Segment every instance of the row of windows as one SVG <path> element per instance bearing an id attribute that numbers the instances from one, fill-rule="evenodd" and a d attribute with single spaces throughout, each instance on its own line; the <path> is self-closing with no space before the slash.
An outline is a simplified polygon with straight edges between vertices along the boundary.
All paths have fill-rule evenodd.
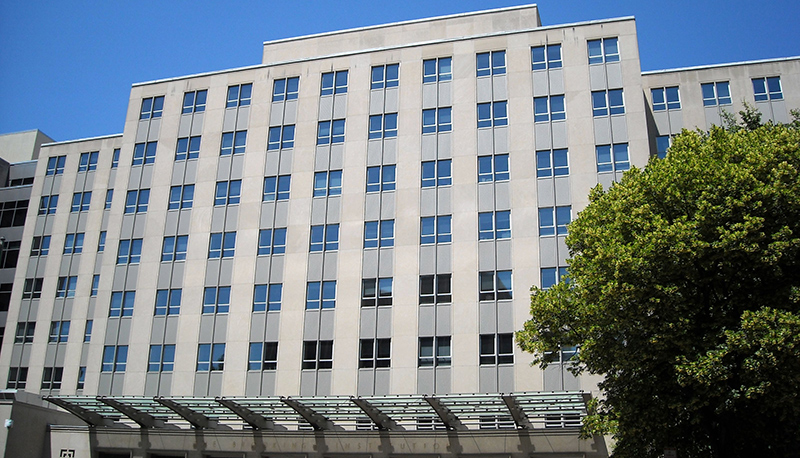
<path id="1" fill-rule="evenodd" d="M 97 168 L 99 152 L 86 152 L 80 154 L 77 172 L 82 172 L 95 171 Z M 64 173 L 66 158 L 65 155 L 49 157 L 46 168 L 45 176 L 51 176 L 60 175 Z M 118 164 L 120 149 L 116 148 L 113 153 L 111 168 L 116 168 Z"/>
<path id="2" fill-rule="evenodd" d="M 732 99 L 729 81 L 702 83 L 701 88 L 704 106 L 719 106 L 732 104 Z M 752 78 L 753 89 L 755 101 L 762 101 L 783 100 L 781 83 L 779 75 L 772 77 L 764 77 Z M 678 86 L 651 88 L 652 107 L 654 111 L 676 110 L 682 108 Z"/>
<path id="3" fill-rule="evenodd" d="M 480 212 L 478 216 L 478 226 L 479 240 L 508 239 L 511 235 L 510 211 Z M 452 241 L 452 214 L 420 218 L 420 244 L 448 243 Z M 390 247 L 394 245 L 394 219 L 364 222 L 364 248 Z M 339 224 L 311 225 L 309 248 L 311 252 L 338 250 L 339 236 Z M 257 255 L 284 254 L 286 245 L 286 228 L 260 229 L 257 250 Z M 208 259 L 234 257 L 236 232 L 221 232 L 210 234 Z M 185 260 L 188 247 L 188 235 L 164 236 L 161 261 L 166 262 Z M 117 264 L 134 264 L 140 262 L 143 239 L 121 239 L 117 259 Z M 604 167 L 598 171 L 619 170 L 624 169 L 622 161 L 628 157 L 617 151 L 619 145 L 614 145 L 614 161 L 610 163 L 610 145 L 605 145 L 605 153 L 598 152 L 598 164 Z M 85 233 L 74 233 L 65 235 L 64 254 L 78 254 L 83 252 Z M 553 213 L 551 208 L 539 210 L 539 235 L 554 235 Z M 34 236 L 29 256 L 45 256 L 49 254 L 51 236 Z M 567 225 L 571 220 L 569 207 L 557 207 L 563 210 L 557 211 L 558 234 L 565 234 Z M 97 252 L 104 252 L 107 231 L 100 231 Z M 19 252 L 19 242 L 10 242 L 6 252 Z M 228 202 L 235 198 L 228 195 Z M 137 204 L 134 208 L 142 208 Z"/>
<path id="4" fill-rule="evenodd" d="M 480 335 L 479 352 L 479 361 L 480 365 L 513 364 L 513 333 L 508 333 Z M 451 365 L 451 337 L 447 336 L 419 337 L 418 367 L 447 366 Z M 380 338 L 378 339 L 359 339 L 359 368 L 390 368 L 391 358 L 391 338 Z M 329 340 L 303 341 L 302 362 L 302 369 L 307 370 L 332 369 L 333 364 L 333 341 Z M 250 342 L 248 354 L 248 370 L 255 371 L 276 370 L 278 358 L 278 341 Z M 198 344 L 196 371 L 200 372 L 224 370 L 226 344 L 222 343 Z M 175 344 L 156 344 L 149 347 L 148 372 L 168 372 L 173 370 L 175 361 Z M 125 345 L 104 347 L 101 372 L 125 372 L 127 364 L 128 347 Z"/>
<path id="5" fill-rule="evenodd" d="M 479 301 L 508 300 L 512 299 L 511 270 L 479 272 Z M 420 305 L 452 303 L 451 274 L 420 275 L 419 286 L 419 301 Z M 393 302 L 393 279 L 391 277 L 362 279 L 361 307 L 391 306 Z M 336 303 L 336 281 L 307 282 L 306 303 L 306 310 L 333 309 Z M 254 286 L 252 311 L 257 312 L 281 310 L 283 285 L 279 283 L 259 284 Z M 220 314 L 229 312 L 231 301 L 231 286 L 212 286 L 204 288 L 202 314 Z M 154 316 L 179 315 L 182 303 L 182 289 L 161 289 L 156 292 Z M 135 291 L 115 291 L 111 293 L 108 317 L 131 317 L 133 313 L 136 295 Z M 57 297 L 62 298 L 74 297 L 77 276 L 59 277 Z M 16 342 L 21 343 L 32 342 L 35 323 L 18 323 Z M 92 289 L 95 297 L 99 275 L 94 275 Z M 69 325 L 67 321 L 64 330 L 60 331 L 65 337 L 68 333 Z M 89 324 L 84 338 L 88 339 L 91 333 L 91 324 Z M 543 285 L 550 285 L 549 277 L 545 278 L 543 272 Z"/>
<path id="6" fill-rule="evenodd" d="M 550 150 L 537 151 L 537 177 L 546 177 L 568 175 L 567 149 Z M 509 163 L 507 153 L 490 156 L 478 156 L 478 182 L 504 181 L 509 179 Z M 451 159 L 435 161 L 426 161 L 421 163 L 421 187 L 447 186 L 452 184 L 452 172 Z M 368 166 L 367 173 L 366 193 L 395 190 L 396 165 Z M 313 196 L 333 196 L 341 194 L 342 174 L 341 169 L 327 172 L 315 172 Z M 265 177 L 262 201 L 288 200 L 290 193 L 290 174 L 276 177 Z M 214 205 L 231 205 L 240 203 L 241 189 L 241 180 L 217 182 L 214 200 Z M 193 207 L 194 185 L 175 185 L 170 188 L 168 210 Z M 140 189 L 127 191 L 124 211 L 127 214 L 147 212 L 149 204 L 150 189 Z M 74 193 L 71 208 L 71 212 L 88 211 L 90 207 L 92 191 Z M 58 195 L 40 197 L 39 215 L 54 214 L 57 208 Z M 26 209 L 10 209 L 11 205 L 5 205 L 9 207 L 8 216 L 3 212 L 3 218 L 23 222 Z M 113 195 L 113 188 L 106 192 L 105 210 L 110 208 Z"/>

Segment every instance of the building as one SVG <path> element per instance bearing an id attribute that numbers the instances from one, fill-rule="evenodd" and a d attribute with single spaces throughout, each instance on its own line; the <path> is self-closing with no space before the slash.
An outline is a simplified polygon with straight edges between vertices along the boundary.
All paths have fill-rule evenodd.
<path id="1" fill-rule="evenodd" d="M 513 334 L 528 317 L 530 285 L 549 287 L 566 273 L 566 228 L 596 184 L 609 186 L 632 166 L 643 166 L 682 129 L 719 124 L 721 110 L 739 111 L 747 100 L 776 122 L 788 120 L 788 109 L 800 106 L 800 58 L 641 73 L 633 17 L 542 27 L 536 6 L 529 5 L 265 42 L 262 65 L 134 84 L 124 129 L 120 135 L 45 144 L 41 149 L 31 196 L 39 211 L 28 213 L 8 317 L 18 330 L 0 352 L 0 373 L 8 375 L 6 389 L 36 393 L 73 414 L 71 420 L 93 426 L 68 426 L 69 419 L 39 433 L 52 456 L 334 456 L 343 454 L 452 456 L 456 454 L 608 456 L 604 439 L 579 440 L 575 426 L 585 411 L 585 396 L 598 396 L 595 376 L 575 377 L 566 370 L 577 348 L 557 349 L 546 372 L 530 366 L 531 357 L 514 348 Z"/>

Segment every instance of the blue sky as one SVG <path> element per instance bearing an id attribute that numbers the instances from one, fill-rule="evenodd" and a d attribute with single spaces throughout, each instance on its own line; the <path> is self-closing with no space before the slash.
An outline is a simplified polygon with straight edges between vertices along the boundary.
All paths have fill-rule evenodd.
<path id="1" fill-rule="evenodd" d="M 262 41 L 335 30 L 529 3 L 510 0 L 406 0 L 391 2 L 248 0 L 209 1 L 201 0 L 74 1 L 6 0 L 0 3 L 0 134 L 37 128 L 60 141 L 122 132 L 131 83 L 259 64 Z M 749 1 L 632 1 L 544 0 L 538 3 L 543 26 L 624 16 L 636 16 L 642 69 L 647 70 L 800 55 L 800 4 L 797 0 Z"/>

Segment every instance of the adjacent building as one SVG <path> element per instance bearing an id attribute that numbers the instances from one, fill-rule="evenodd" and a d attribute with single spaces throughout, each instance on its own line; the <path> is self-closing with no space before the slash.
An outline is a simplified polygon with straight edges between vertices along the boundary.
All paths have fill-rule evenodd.
<path id="1" fill-rule="evenodd" d="M 598 395 L 595 376 L 574 377 L 567 369 L 578 348 L 553 349 L 553 363 L 542 372 L 514 345 L 513 334 L 528 317 L 530 286 L 547 288 L 567 274 L 567 225 L 586 204 L 591 187 L 612 185 L 627 170 L 665 153 L 672 137 L 684 128 L 706 129 L 749 102 L 773 122 L 788 122 L 790 108 L 800 107 L 800 57 L 641 73 L 633 17 L 543 27 L 534 4 L 265 42 L 262 65 L 134 84 L 123 134 L 42 145 L 35 173 L 8 313 L 12 328 L 0 352 L 0 374 L 8 374 L 6 388 L 40 394 L 92 427 L 49 427 L 50 456 L 325 456 L 358 452 L 371 456 L 485 454 L 520 456 L 535 453 L 607 456 L 604 440 L 579 440 L 576 427 L 589 397 Z"/>

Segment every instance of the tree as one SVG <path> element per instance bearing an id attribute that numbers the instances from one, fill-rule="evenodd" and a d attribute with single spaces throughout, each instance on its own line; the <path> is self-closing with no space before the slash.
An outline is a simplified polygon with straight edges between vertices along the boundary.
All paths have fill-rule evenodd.
<path id="1" fill-rule="evenodd" d="M 665 160 L 654 159 L 643 169 L 633 169 L 605 192 L 599 186 L 590 193 L 590 203 L 570 225 L 567 243 L 571 251 L 568 283 L 560 283 L 547 290 L 532 288 L 531 318 L 516 336 L 520 347 L 535 354 L 534 363 L 547 366 L 546 352 L 564 345 L 580 345 L 576 370 L 605 375 L 600 385 L 604 397 L 590 405 L 590 414 L 584 422 L 584 435 L 612 434 L 616 437 L 615 457 L 659 457 L 666 447 L 676 447 L 679 457 L 798 456 L 800 448 L 800 164 L 800 124 L 756 126 L 746 119 L 737 129 L 714 128 L 708 133 L 686 131 L 677 137 Z"/>

